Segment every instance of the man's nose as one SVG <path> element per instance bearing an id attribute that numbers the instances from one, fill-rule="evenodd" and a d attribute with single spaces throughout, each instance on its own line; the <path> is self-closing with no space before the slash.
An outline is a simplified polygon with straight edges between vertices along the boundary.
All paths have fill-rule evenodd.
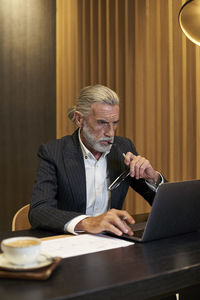
<path id="1" fill-rule="evenodd" d="M 111 123 L 112 124 L 107 124 L 107 125 L 105 129 L 105 135 L 111 137 L 113 137 L 115 133 L 115 128 L 113 124 Z"/>

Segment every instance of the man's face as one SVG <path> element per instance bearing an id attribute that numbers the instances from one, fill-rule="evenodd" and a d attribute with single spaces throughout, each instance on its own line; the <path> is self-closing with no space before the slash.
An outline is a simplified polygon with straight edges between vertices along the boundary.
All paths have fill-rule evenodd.
<path id="1" fill-rule="evenodd" d="M 91 152 L 104 152 L 110 150 L 112 144 L 114 139 L 115 132 L 117 127 L 117 123 L 119 122 L 119 105 L 111 105 L 95 103 L 91 107 L 91 112 L 87 118 L 87 119 L 83 121 L 83 124 L 81 132 L 81 137 L 83 142 L 86 146 Z"/>

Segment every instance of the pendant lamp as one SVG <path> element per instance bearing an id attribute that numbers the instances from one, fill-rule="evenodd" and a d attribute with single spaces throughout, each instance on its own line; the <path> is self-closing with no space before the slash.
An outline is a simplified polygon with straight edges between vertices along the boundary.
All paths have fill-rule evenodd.
<path id="1" fill-rule="evenodd" d="M 180 8 L 178 19 L 179 17 L 179 23 L 182 30 L 187 37 L 189 39 L 194 43 L 200 46 L 200 0 L 189 0 Z"/>

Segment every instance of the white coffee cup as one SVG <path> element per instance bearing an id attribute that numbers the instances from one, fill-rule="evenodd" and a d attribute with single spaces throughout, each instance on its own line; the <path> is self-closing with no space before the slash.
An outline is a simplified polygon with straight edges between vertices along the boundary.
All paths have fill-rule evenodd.
<path id="1" fill-rule="evenodd" d="M 20 265 L 31 264 L 37 261 L 38 256 L 39 258 L 40 252 L 41 242 L 39 238 L 32 237 L 28 236 L 23 236 L 25 237 L 15 237 L 2 240 L 1 244 L 1 248 L 7 260 L 11 263 L 16 265 Z"/>

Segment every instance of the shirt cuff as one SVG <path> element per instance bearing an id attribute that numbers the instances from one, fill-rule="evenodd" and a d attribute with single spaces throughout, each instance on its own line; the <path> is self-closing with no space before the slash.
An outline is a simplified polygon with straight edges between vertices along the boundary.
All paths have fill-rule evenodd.
<path id="1" fill-rule="evenodd" d="M 65 224 L 64 227 L 64 231 L 67 232 L 71 233 L 75 235 L 77 235 L 79 231 L 75 231 L 74 229 L 77 224 L 82 220 L 88 217 L 87 215 L 82 215 L 78 216 L 74 218 L 70 221 Z"/>
<path id="2" fill-rule="evenodd" d="M 145 181 L 148 186 L 152 191 L 157 192 L 159 186 L 164 183 L 164 179 L 162 175 L 160 175 L 162 174 L 158 172 L 160 176 L 160 178 L 159 183 L 155 183 L 145 180 Z"/>

